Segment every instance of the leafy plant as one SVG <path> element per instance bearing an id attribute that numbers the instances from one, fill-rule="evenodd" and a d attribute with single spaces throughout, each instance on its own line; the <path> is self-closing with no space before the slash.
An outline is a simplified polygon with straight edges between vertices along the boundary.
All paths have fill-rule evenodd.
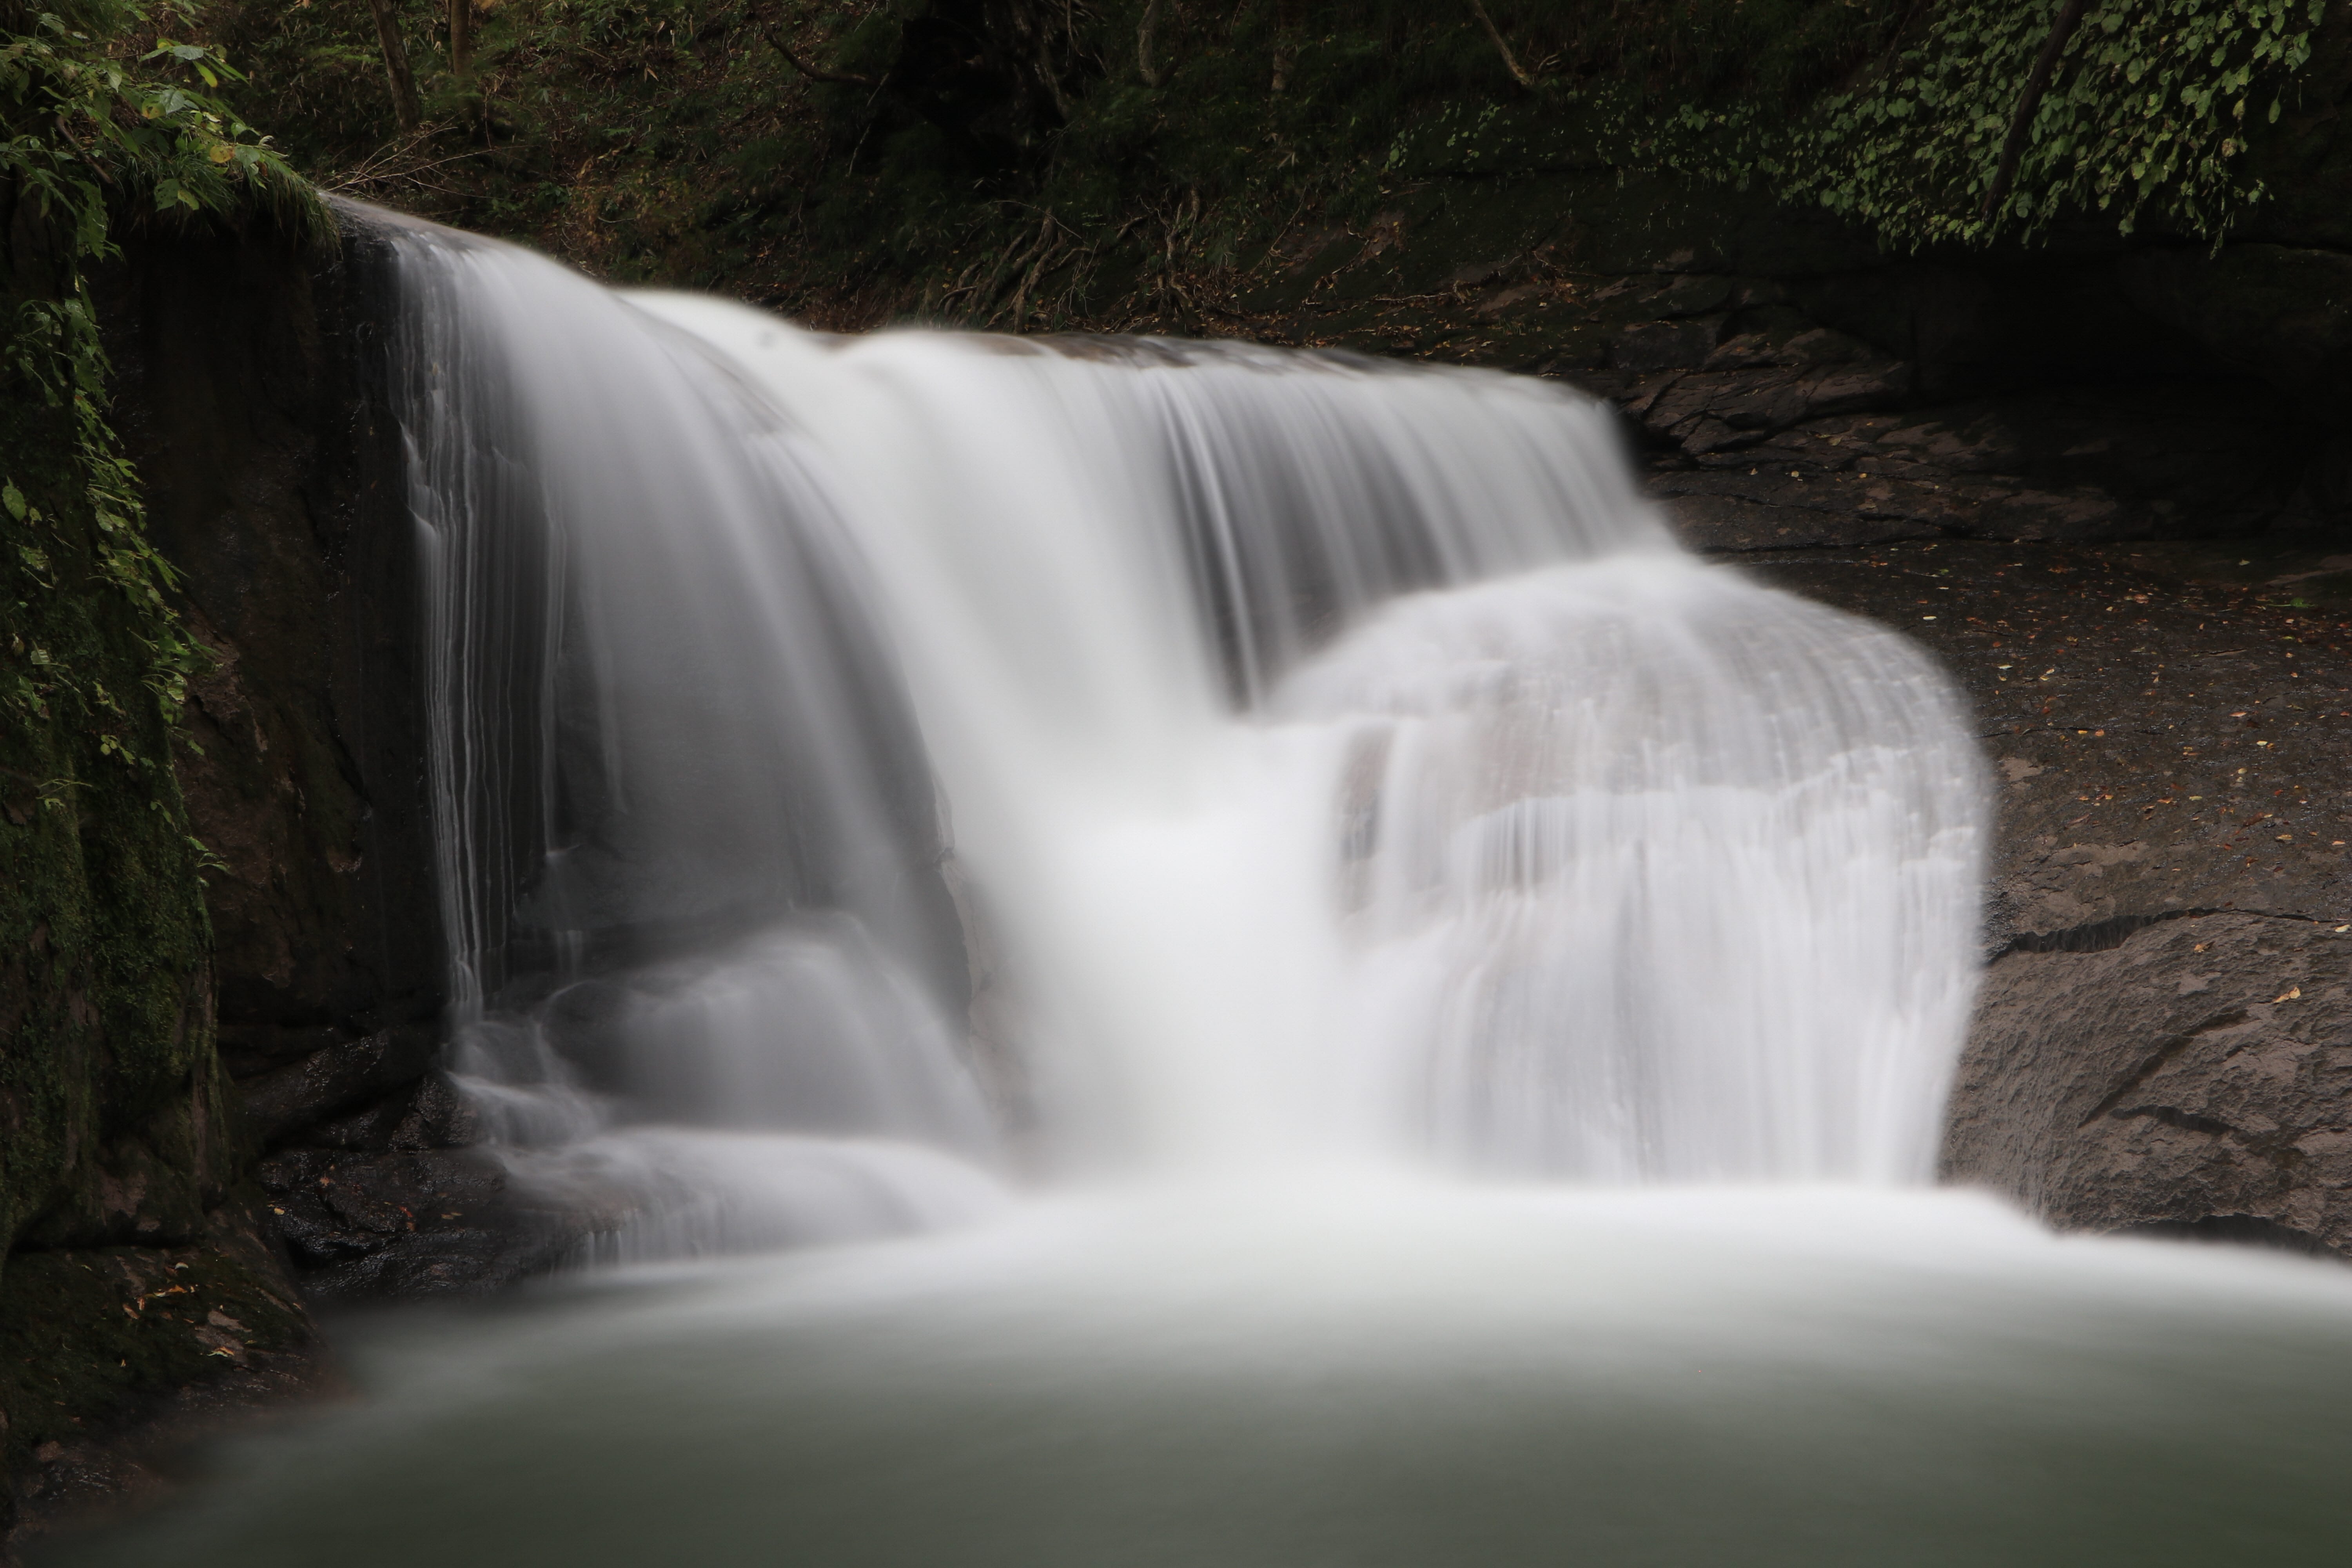
<path id="1" fill-rule="evenodd" d="M 1784 155 L 1784 188 L 1866 223 L 1906 247 L 1948 240 L 1979 244 L 2009 235 L 2030 238 L 2069 214 L 2104 214 L 2127 233 L 2153 209 L 2187 232 L 2219 240 L 2236 215 L 2265 195 L 2260 181 L 2242 173 L 2250 117 L 2275 122 L 2289 78 L 2308 60 L 2326 0 L 2105 0 L 2090 6 L 2051 0 L 1974 0 L 1938 7 L 1917 42 L 1861 90 L 1830 97 Z M 2037 53 L 2056 43 L 2049 89 L 2027 96 Z M 2014 174 L 2003 180 L 2003 149 L 2011 149 Z"/>
<path id="2" fill-rule="evenodd" d="M 266 142 L 212 95 L 238 76 L 212 47 L 148 33 L 158 20 L 193 21 L 182 6 L 157 13 L 133 2 L 0 16 L 11 30 L 0 37 L 0 182 L 37 220 L 9 257 L 6 336 L 0 340 L 0 367 L 11 400 L 45 408 L 61 423 L 62 474 L 0 475 L 0 536 L 5 536 L 19 593 L 52 597 L 101 592 L 116 595 L 147 658 L 142 684 L 171 723 L 203 658 L 170 602 L 174 572 L 145 537 L 137 477 L 107 420 L 109 367 L 90 288 L 90 269 L 118 252 L 112 229 L 122 210 L 141 205 L 157 214 L 234 216 L 258 204 L 313 237 L 331 237 L 331 225 L 311 190 Z M 98 675 L 79 671 L 40 631 L 46 618 L 23 598 L 7 651 L 14 660 L 0 698 L 18 721 L 52 719 L 51 699 L 69 692 L 83 717 L 123 721 L 129 692 L 110 691 Z M 135 742 L 135 724 L 101 736 L 100 753 L 155 770 L 169 761 Z M 64 572 L 65 563 L 88 559 L 89 582 Z"/>

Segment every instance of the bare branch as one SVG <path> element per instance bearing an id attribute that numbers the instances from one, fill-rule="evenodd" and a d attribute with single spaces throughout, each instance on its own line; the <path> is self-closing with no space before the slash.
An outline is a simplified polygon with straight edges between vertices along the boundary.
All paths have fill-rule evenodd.
<path id="1" fill-rule="evenodd" d="M 761 34 L 773 48 L 802 75 L 813 80 L 857 87 L 871 89 L 878 88 L 880 84 L 877 79 L 822 69 L 804 60 L 786 44 L 772 24 L 761 24 Z"/>

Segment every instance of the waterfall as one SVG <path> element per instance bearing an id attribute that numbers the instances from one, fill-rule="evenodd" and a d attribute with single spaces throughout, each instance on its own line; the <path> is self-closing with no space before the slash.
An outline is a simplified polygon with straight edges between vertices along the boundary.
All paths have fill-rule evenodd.
<path id="1" fill-rule="evenodd" d="M 1761 587 L 1681 552 L 1633 487 L 1605 407 L 1539 380 L 1217 343 L 898 332 L 839 339 L 705 298 L 614 294 L 526 252 L 420 226 L 400 231 L 402 416 L 427 583 L 432 780 L 459 1070 L 521 1173 L 614 1205 L 617 1257 L 950 1223 L 1001 1204 L 1006 1183 L 1129 1170 L 1223 1177 L 1382 1164 L 1601 1182 L 1925 1180 L 1972 990 L 1984 790 L 1958 700 L 1930 659 L 1894 632 Z"/>
<path id="2" fill-rule="evenodd" d="M 995 1121 L 961 1054 L 966 981 L 957 917 L 943 879 L 938 804 L 892 648 L 878 637 L 861 563 L 821 480 L 822 458 L 723 363 L 581 277 L 510 248 L 416 225 L 399 229 L 399 398 L 425 581 L 429 777 L 452 1001 L 453 1067 L 520 1179 L 611 1221 L 597 1250 L 617 1258 L 811 1239 L 968 1217 L 994 1203 Z"/>

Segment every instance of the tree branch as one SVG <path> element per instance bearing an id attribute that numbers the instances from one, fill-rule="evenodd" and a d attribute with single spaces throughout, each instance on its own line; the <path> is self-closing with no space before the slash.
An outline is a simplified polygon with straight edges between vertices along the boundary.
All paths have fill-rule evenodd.
<path id="1" fill-rule="evenodd" d="M 1520 65 L 1504 36 L 1492 18 L 1482 0 L 1469 0 L 1470 5 L 1478 21 L 1496 48 L 1510 75 L 1521 88 L 1532 89 L 1536 84 L 1535 78 Z"/>
<path id="2" fill-rule="evenodd" d="M 811 79 L 872 89 L 881 85 L 877 79 L 821 69 L 803 60 L 785 43 L 772 24 L 761 24 L 762 36 L 779 54 L 802 75 Z"/>
<path id="3" fill-rule="evenodd" d="M 1979 215 L 1979 222 L 1990 220 L 2009 195 L 2021 159 L 2028 132 L 2065 47 L 2079 25 L 2086 7 L 2085 0 L 2065 0 L 2026 82 L 2010 124 L 1991 185 L 1988 189 Z"/>

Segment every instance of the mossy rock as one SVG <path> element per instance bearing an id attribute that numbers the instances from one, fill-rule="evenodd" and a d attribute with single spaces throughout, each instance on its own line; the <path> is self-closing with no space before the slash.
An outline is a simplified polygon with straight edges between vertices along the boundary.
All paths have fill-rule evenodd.
<path id="1" fill-rule="evenodd" d="M 0 597 L 8 628 L 0 670 L 15 699 L 0 725 L 0 1246 L 9 1245 L 27 1223 L 96 1186 L 100 1153 L 124 1133 L 151 1133 L 192 1172 L 208 1162 L 222 1119 L 214 1068 L 208 929 L 194 846 L 170 761 L 171 738 L 147 679 L 149 658 L 135 604 L 104 575 L 68 422 L 17 384 L 0 384 L 0 471 L 24 502 L 24 516 L 0 516 Z"/>

